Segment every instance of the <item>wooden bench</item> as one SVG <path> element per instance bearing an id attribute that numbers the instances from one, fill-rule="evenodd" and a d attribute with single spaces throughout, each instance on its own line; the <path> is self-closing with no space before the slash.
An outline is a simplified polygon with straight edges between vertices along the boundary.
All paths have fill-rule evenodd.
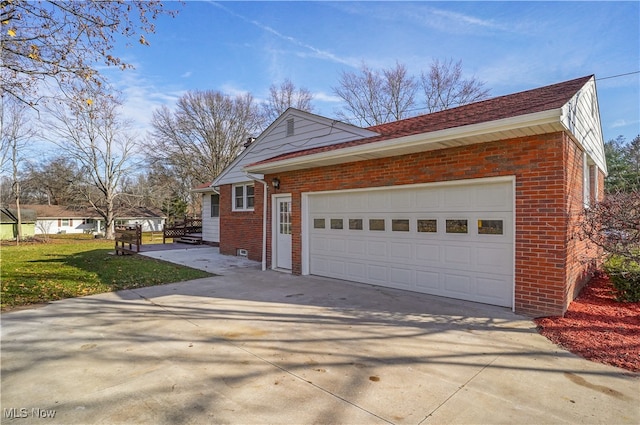
<path id="1" fill-rule="evenodd" d="M 130 225 L 126 226 L 115 226 L 115 251 L 116 255 L 127 255 L 140 252 L 140 247 L 142 243 L 142 234 L 141 225 Z"/>

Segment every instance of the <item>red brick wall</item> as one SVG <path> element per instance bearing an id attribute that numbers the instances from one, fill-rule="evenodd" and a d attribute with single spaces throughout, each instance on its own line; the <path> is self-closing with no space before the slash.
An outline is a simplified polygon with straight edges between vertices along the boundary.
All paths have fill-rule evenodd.
<path id="1" fill-rule="evenodd" d="M 263 224 L 262 220 L 263 200 L 263 184 L 256 181 L 254 196 L 255 202 L 254 211 L 246 211 L 240 212 L 232 211 L 232 185 L 224 185 L 220 187 L 220 253 L 227 255 L 236 255 L 238 249 L 248 249 L 248 259 L 256 261 L 262 261 L 262 234 Z"/>
<path id="2" fill-rule="evenodd" d="M 294 274 L 301 274 L 301 193 L 306 192 L 387 186 L 500 176 L 516 175 L 516 211 L 515 308 L 517 313 L 534 316 L 555 315 L 563 314 L 574 293 L 578 282 L 583 280 L 585 265 L 578 261 L 583 244 L 576 241 L 569 242 L 575 213 L 581 205 L 582 182 L 582 153 L 564 133 L 549 134 L 406 155 L 396 157 L 363 161 L 265 176 L 267 182 L 277 176 L 281 182 L 279 193 L 292 193 L 292 261 Z M 271 224 L 267 231 L 267 241 L 271 241 Z"/>

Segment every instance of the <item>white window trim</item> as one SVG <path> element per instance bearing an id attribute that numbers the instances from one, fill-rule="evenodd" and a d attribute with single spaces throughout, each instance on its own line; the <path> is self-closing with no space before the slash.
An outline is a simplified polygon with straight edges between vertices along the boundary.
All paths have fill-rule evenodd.
<path id="1" fill-rule="evenodd" d="M 232 206 L 232 211 L 254 211 L 254 207 L 246 207 L 247 203 L 247 187 L 254 187 L 254 205 L 255 207 L 255 187 L 254 183 L 242 183 L 240 184 L 236 184 L 232 185 L 232 194 L 231 198 Z M 243 207 L 236 207 L 236 187 L 243 187 Z"/>

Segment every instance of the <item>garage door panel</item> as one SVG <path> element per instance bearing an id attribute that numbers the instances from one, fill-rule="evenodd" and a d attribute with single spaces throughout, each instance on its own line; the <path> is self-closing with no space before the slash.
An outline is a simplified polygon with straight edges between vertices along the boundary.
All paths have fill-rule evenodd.
<path id="1" fill-rule="evenodd" d="M 505 257 L 511 255 L 510 250 L 506 247 L 489 247 L 485 246 L 477 249 L 477 265 L 481 267 L 488 267 L 494 270 L 498 269 L 508 273 L 508 265 L 505 265 Z"/>
<path id="2" fill-rule="evenodd" d="M 464 246 L 457 246 L 444 246 L 444 262 L 445 266 L 451 265 L 452 266 L 456 266 L 463 265 L 467 266 L 472 264 L 471 253 L 471 248 Z"/>
<path id="3" fill-rule="evenodd" d="M 415 274 L 416 276 L 416 288 L 418 292 L 439 293 L 441 289 L 440 280 L 441 274 L 437 272 L 431 271 L 416 270 Z"/>
<path id="4" fill-rule="evenodd" d="M 339 239 L 333 238 L 329 240 L 329 249 L 331 252 L 338 253 L 345 253 L 346 251 L 346 245 L 347 241 L 343 239 Z"/>
<path id="5" fill-rule="evenodd" d="M 412 289 L 414 286 L 414 273 L 412 269 L 392 267 L 390 269 L 390 280 L 394 283 L 401 286 L 405 289 Z"/>
<path id="6" fill-rule="evenodd" d="M 371 282 L 384 283 L 389 283 L 388 275 L 389 267 L 384 265 L 367 264 L 367 277 Z"/>
<path id="7" fill-rule="evenodd" d="M 444 272 L 444 285 L 443 289 L 446 293 L 450 293 L 452 295 L 465 295 L 471 293 L 471 280 L 470 276 L 459 274 Z"/>
<path id="8" fill-rule="evenodd" d="M 410 210 L 413 206 L 414 199 L 415 195 L 414 192 L 407 190 L 399 190 L 390 193 L 390 201 L 389 205 L 392 206 L 394 211 L 405 211 Z"/>
<path id="9" fill-rule="evenodd" d="M 366 255 L 366 250 L 367 244 L 364 240 L 359 240 L 349 239 L 347 242 L 347 253 L 350 255 L 362 258 Z"/>
<path id="10" fill-rule="evenodd" d="M 417 243 L 415 246 L 415 256 L 417 260 L 422 261 L 432 262 L 436 264 L 440 262 L 440 256 L 441 250 L 440 246 L 434 243 L 434 244 Z"/>
<path id="11" fill-rule="evenodd" d="M 477 281 L 477 293 L 482 296 L 486 297 L 495 298 L 499 299 L 503 297 L 503 291 L 505 284 L 504 278 L 495 278 L 478 276 L 476 279 Z"/>
<path id="12" fill-rule="evenodd" d="M 310 247 L 312 251 L 317 253 L 326 252 L 328 251 L 328 239 L 324 237 L 319 236 L 315 236 L 317 237 L 312 238 L 310 243 Z"/>
<path id="13" fill-rule="evenodd" d="M 363 263 L 349 262 L 347 266 L 347 276 L 346 276 L 349 280 L 362 281 L 366 278 L 366 265 Z"/>
<path id="14" fill-rule="evenodd" d="M 389 247 L 389 256 L 394 259 L 404 262 L 405 261 L 412 261 L 414 256 L 413 254 L 415 249 L 414 250 L 413 244 L 409 243 L 395 242 L 392 241 L 388 243 Z"/>
<path id="15" fill-rule="evenodd" d="M 428 186 L 352 192 L 309 194 L 309 223 L 315 218 L 324 218 L 327 226 L 310 229 L 309 246 L 309 272 L 314 274 L 449 297 L 506 306 L 512 305 L 514 279 L 513 262 L 514 243 L 513 226 L 513 190 L 511 181 L 447 186 Z M 467 220 L 466 233 L 446 233 L 446 220 Z M 369 230 L 369 219 L 384 219 L 384 230 Z M 342 220 L 344 229 L 330 229 L 331 218 Z M 349 227 L 350 220 L 363 226 Z"/>
<path id="16" fill-rule="evenodd" d="M 369 240 L 367 243 L 367 254 L 372 257 L 379 257 L 385 259 L 387 258 L 387 241 Z"/>
<path id="17" fill-rule="evenodd" d="M 332 259 L 328 259 L 327 263 L 328 267 L 328 271 L 334 276 L 345 276 L 346 274 L 346 267 L 345 262 L 344 260 Z"/>

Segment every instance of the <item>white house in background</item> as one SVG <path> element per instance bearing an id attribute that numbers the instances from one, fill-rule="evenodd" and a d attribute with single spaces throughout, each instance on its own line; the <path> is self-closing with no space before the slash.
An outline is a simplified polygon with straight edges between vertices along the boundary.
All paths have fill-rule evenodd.
<path id="1" fill-rule="evenodd" d="M 207 243 L 213 245 L 219 244 L 220 240 L 220 195 L 211 187 L 211 183 L 205 183 L 192 190 L 192 192 L 202 194 L 202 240 Z"/>
<path id="2" fill-rule="evenodd" d="M 35 227 L 35 234 L 52 234 L 103 233 L 105 228 L 104 219 L 94 210 L 90 208 L 53 205 L 23 205 L 22 208 L 34 210 L 37 216 Z M 166 217 L 159 210 L 144 208 L 122 208 L 116 212 L 116 224 L 142 224 L 142 231 L 162 231 Z"/>

